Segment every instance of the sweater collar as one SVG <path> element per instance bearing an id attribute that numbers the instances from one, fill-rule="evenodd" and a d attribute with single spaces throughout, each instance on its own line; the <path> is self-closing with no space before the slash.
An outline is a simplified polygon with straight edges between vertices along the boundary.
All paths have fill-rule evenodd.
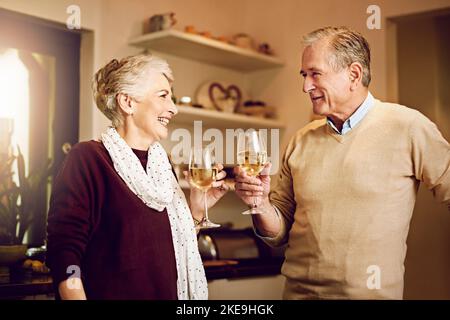
<path id="1" fill-rule="evenodd" d="M 330 127 L 337 133 L 341 135 L 344 135 L 351 130 L 366 116 L 369 111 L 373 106 L 375 102 L 374 98 L 369 91 L 366 98 L 360 106 L 356 110 L 344 123 L 341 131 L 338 130 L 332 121 L 331 118 L 327 117 L 327 122 Z"/>

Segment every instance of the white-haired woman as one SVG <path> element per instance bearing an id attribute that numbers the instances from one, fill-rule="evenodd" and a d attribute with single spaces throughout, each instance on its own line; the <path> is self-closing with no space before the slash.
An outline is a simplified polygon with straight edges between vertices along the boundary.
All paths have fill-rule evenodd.
<path id="1" fill-rule="evenodd" d="M 166 153 L 158 141 L 167 137 L 168 133 L 167 125 L 178 112 L 172 100 L 171 84 L 173 80 L 170 68 L 164 60 L 148 55 L 137 55 L 118 60 L 114 59 L 96 73 L 94 84 L 94 95 L 97 106 L 112 122 L 112 126 L 103 133 L 100 141 L 80 142 L 72 148 L 55 180 L 48 218 L 48 252 L 47 261 L 52 273 L 56 292 L 64 299 L 207 299 L 207 284 L 201 259 L 198 251 L 194 222 L 203 219 L 202 195 L 199 190 L 192 190 L 189 205 L 177 182 Z M 217 181 L 208 194 L 208 204 L 212 207 L 225 193 L 227 188 L 223 181 Z M 222 170 L 217 176 L 218 180 L 223 179 L 226 173 Z"/>

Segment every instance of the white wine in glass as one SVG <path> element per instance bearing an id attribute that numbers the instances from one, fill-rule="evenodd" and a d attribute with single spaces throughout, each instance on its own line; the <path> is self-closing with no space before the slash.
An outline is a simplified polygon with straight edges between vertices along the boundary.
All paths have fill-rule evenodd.
<path id="1" fill-rule="evenodd" d="M 191 184 L 195 187 L 201 190 L 205 190 L 207 191 L 210 187 L 211 188 L 213 182 L 216 180 L 217 170 L 216 168 L 208 169 L 204 168 L 192 167 L 190 169 Z"/>
<path id="2" fill-rule="evenodd" d="M 267 162 L 267 154 L 265 151 L 255 152 L 248 151 L 245 151 L 238 153 L 237 158 L 239 164 L 246 173 L 251 176 L 258 176 L 260 172 L 264 169 L 265 165 Z"/>
<path id="3" fill-rule="evenodd" d="M 239 133 L 238 140 L 237 164 L 245 171 L 247 175 L 257 177 L 264 168 L 267 162 L 267 153 L 263 136 L 260 131 L 250 130 L 246 132 Z M 257 198 L 254 196 L 253 207 L 241 213 L 244 214 L 261 214 L 265 212 L 261 209 L 257 209 Z"/>
<path id="4" fill-rule="evenodd" d="M 204 197 L 204 204 L 205 216 L 203 220 L 195 227 L 199 229 L 212 228 L 220 227 L 220 225 L 213 222 L 209 220 L 208 214 L 207 199 L 207 194 L 208 190 L 212 187 L 212 183 L 216 180 L 216 178 L 218 171 L 214 166 L 214 162 L 210 148 L 193 147 L 190 154 L 189 165 L 190 182 L 192 186 L 203 191 Z"/>

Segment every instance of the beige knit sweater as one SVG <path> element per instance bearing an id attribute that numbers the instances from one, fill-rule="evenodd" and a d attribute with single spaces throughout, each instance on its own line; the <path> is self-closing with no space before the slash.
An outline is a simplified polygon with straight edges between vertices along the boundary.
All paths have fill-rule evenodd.
<path id="1" fill-rule="evenodd" d="M 263 238 L 268 244 L 276 246 L 288 242 L 285 262 L 281 271 L 287 277 L 284 298 L 289 299 L 313 298 L 374 299 L 402 299 L 403 293 L 404 261 L 406 253 L 406 241 L 419 183 L 423 181 L 440 202 L 450 202 L 450 146 L 433 123 L 417 111 L 400 105 L 380 102 L 376 100 L 375 104 L 357 126 L 343 136 L 336 133 L 322 120 L 314 121 L 299 131 L 290 141 L 283 158 L 277 185 L 270 194 L 271 203 L 281 212 L 282 229 L 276 238 Z"/>

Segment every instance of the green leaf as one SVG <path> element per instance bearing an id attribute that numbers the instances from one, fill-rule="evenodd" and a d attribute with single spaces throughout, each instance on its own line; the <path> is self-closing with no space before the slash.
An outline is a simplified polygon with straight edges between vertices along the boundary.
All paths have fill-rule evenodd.
<path id="1" fill-rule="evenodd" d="M 0 202 L 0 225 L 7 229 L 7 230 L 11 230 L 13 226 L 12 226 L 11 222 L 12 220 L 10 216 L 12 214 L 13 214 L 11 210 L 7 208 L 4 204 Z"/>
<path id="2" fill-rule="evenodd" d="M 31 172 L 27 176 L 25 172 L 25 161 L 20 149 L 18 147 L 18 157 L 11 157 L 5 162 L 0 163 L 0 199 L 3 199 L 3 203 L 0 203 L 0 226 L 7 230 L 14 238 L 13 243 L 21 243 L 26 232 L 29 228 L 34 219 L 39 218 L 46 214 L 45 209 L 47 198 L 45 197 L 49 179 L 53 171 L 53 164 L 52 160 L 48 159 L 40 166 Z M 16 185 L 11 179 L 13 173 L 12 164 L 16 159 L 19 179 L 19 185 Z M 2 237 L 0 237 L 0 241 L 4 240 L 6 232 L 4 232 Z"/>
<path id="3" fill-rule="evenodd" d="M 18 163 L 18 167 L 19 183 L 22 184 L 25 180 L 25 163 L 23 155 L 21 152 L 20 147 L 16 147 L 18 148 L 18 154 L 17 159 Z"/>

